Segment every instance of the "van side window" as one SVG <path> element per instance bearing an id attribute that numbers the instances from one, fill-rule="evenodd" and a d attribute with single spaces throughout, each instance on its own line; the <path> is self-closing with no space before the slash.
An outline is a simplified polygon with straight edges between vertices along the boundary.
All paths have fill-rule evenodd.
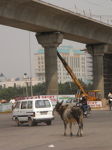
<path id="1" fill-rule="evenodd" d="M 20 103 L 21 102 L 17 102 L 15 106 L 16 109 L 19 109 Z"/>
<path id="2" fill-rule="evenodd" d="M 26 100 L 25 102 L 22 102 L 21 105 L 21 109 L 26 109 L 27 104 Z"/>
<path id="3" fill-rule="evenodd" d="M 28 109 L 32 108 L 32 101 L 28 101 L 28 106 L 27 107 Z"/>

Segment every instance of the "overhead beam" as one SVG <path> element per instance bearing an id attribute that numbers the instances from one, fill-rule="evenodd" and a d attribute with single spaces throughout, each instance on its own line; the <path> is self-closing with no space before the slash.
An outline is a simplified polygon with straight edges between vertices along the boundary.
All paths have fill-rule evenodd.
<path id="1" fill-rule="evenodd" d="M 62 8 L 43 2 L 39 0 L 0 0 L 0 24 L 9 26 L 22 29 L 24 30 L 28 30 L 34 32 L 53 32 L 58 31 L 63 33 L 64 35 L 64 39 L 70 40 L 78 42 L 87 44 L 102 43 L 107 43 L 111 45 L 112 43 L 112 28 L 111 26 L 89 18 L 82 16 L 81 15 Z"/>

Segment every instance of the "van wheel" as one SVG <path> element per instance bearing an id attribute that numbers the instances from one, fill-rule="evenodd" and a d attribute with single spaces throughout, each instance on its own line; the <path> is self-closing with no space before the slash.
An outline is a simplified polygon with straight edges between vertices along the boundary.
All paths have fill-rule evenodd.
<path id="1" fill-rule="evenodd" d="M 51 125 L 51 120 L 50 120 L 46 122 L 47 125 Z"/>
<path id="2" fill-rule="evenodd" d="M 31 118 L 29 118 L 28 121 L 28 123 L 30 127 L 33 126 L 33 122 Z"/>
<path id="3" fill-rule="evenodd" d="M 17 126 L 20 126 L 20 122 L 18 118 L 16 118 L 15 121 Z"/>

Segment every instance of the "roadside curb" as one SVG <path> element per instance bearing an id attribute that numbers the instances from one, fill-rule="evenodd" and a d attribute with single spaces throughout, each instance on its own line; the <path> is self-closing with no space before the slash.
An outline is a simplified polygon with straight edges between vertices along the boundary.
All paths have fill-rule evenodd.
<path id="1" fill-rule="evenodd" d="M 109 108 L 107 107 L 103 108 L 91 108 L 91 110 L 109 110 Z"/>
<path id="2" fill-rule="evenodd" d="M 5 112 L 0 112 L 0 114 L 8 113 L 12 113 L 12 111 L 9 111 Z"/>

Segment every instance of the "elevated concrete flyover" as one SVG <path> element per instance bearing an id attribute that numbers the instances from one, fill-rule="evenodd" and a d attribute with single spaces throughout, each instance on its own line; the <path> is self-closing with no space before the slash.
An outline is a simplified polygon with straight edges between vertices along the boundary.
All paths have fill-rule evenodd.
<path id="1" fill-rule="evenodd" d="M 109 67 L 103 67 L 108 64 L 106 61 L 104 66 L 104 60 L 111 60 L 112 48 L 112 26 L 100 22 L 87 17 L 81 16 L 81 15 L 59 7 L 44 2 L 39 0 L 0 0 L 0 24 L 31 31 L 36 33 L 37 41 L 45 48 L 46 72 L 47 94 L 58 94 L 57 79 L 57 64 L 56 49 L 59 44 L 61 44 L 63 39 L 71 40 L 74 41 L 86 44 L 88 50 L 92 55 L 95 63 L 93 63 L 94 77 L 94 85 L 95 89 L 101 89 L 102 94 L 103 98 L 111 88 L 110 86 L 112 82 L 112 76 L 108 79 L 108 72 L 110 73 L 109 69 L 103 69 Z M 112 63 L 110 66 L 112 67 Z"/>

